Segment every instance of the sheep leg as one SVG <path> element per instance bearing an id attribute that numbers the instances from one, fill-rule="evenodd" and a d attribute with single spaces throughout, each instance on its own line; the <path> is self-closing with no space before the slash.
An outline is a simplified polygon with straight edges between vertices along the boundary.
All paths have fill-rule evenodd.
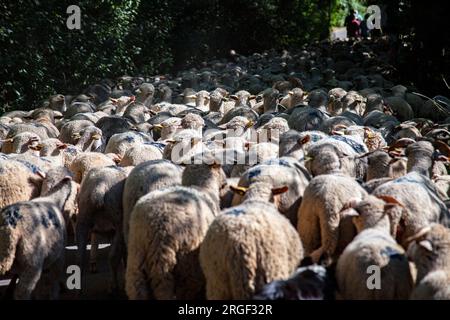
<path id="1" fill-rule="evenodd" d="M 321 219 L 320 223 L 321 227 L 321 238 L 322 240 L 321 247 L 314 251 L 311 255 L 313 261 L 317 263 L 322 255 L 326 253 L 331 257 L 333 257 L 335 252 L 337 248 L 339 236 L 339 213 L 335 214 L 331 213 L 332 214 L 328 214 L 328 219 Z"/>
<path id="2" fill-rule="evenodd" d="M 117 293 L 119 288 L 118 271 L 124 252 L 124 243 L 123 238 L 120 231 L 116 231 L 111 248 L 109 256 L 109 261 L 112 274 L 112 292 Z"/>
<path id="3" fill-rule="evenodd" d="M 78 263 L 80 267 L 81 271 L 82 285 L 82 290 L 86 288 L 86 274 L 87 258 L 86 252 L 87 248 L 86 248 L 88 237 L 89 229 L 87 225 L 79 223 L 77 223 L 76 229 L 76 233 L 78 252 Z"/>
<path id="4" fill-rule="evenodd" d="M 17 285 L 14 296 L 15 300 L 30 300 L 31 294 L 35 288 L 41 276 L 42 270 L 42 264 L 31 268 L 25 269 L 19 277 L 19 282 Z"/>
<path id="5" fill-rule="evenodd" d="M 148 282 L 147 277 L 144 271 L 140 266 L 143 265 L 137 263 L 136 259 L 128 257 L 128 267 L 126 268 L 125 283 L 125 287 L 127 295 L 130 300 L 148 300 L 152 297 L 148 286 Z"/>
<path id="6" fill-rule="evenodd" d="M 60 282 L 62 278 L 62 276 L 64 272 L 64 268 L 65 260 L 64 253 L 62 253 L 58 260 L 54 262 L 52 266 L 49 269 L 48 278 L 49 276 L 49 299 L 52 300 L 56 300 L 59 298 L 60 290 Z"/>
<path id="7" fill-rule="evenodd" d="M 91 247 L 90 251 L 89 260 L 90 272 L 93 273 L 97 273 L 97 258 L 99 245 L 98 240 L 98 236 L 96 233 L 92 232 L 91 235 Z"/>
<path id="8" fill-rule="evenodd" d="M 151 282 L 154 295 L 156 300 L 171 300 L 175 299 L 174 277 L 171 271 L 167 273 L 151 279 Z"/>

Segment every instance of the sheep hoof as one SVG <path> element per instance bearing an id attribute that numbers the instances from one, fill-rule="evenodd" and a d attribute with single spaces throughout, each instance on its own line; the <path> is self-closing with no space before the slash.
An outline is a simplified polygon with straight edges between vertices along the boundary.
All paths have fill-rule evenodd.
<path id="1" fill-rule="evenodd" d="M 95 274 L 96 272 L 97 274 L 98 269 L 97 271 L 97 266 L 96 262 L 91 262 L 90 265 L 90 272 Z"/>

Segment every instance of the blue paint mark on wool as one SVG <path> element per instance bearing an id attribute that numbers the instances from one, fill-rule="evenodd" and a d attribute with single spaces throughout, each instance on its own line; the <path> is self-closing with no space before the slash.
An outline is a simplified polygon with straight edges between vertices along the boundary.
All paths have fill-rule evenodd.
<path id="1" fill-rule="evenodd" d="M 23 164 L 30 170 L 35 174 L 41 171 L 40 168 L 33 164 L 27 161 L 19 159 L 15 160 Z"/>
<path id="2" fill-rule="evenodd" d="M 152 142 L 150 143 L 145 143 L 153 146 L 154 146 L 160 150 L 162 152 L 166 146 L 166 144 L 156 142 Z"/>
<path id="3" fill-rule="evenodd" d="M 390 259 L 394 259 L 401 260 L 405 259 L 405 257 L 402 253 L 397 250 L 393 248 L 388 246 L 381 250 L 379 254 L 384 255 L 390 258 Z"/>
<path id="4" fill-rule="evenodd" d="M 355 151 L 358 153 L 363 153 L 367 151 L 368 150 L 365 150 L 364 146 L 360 144 L 355 141 L 344 136 L 334 135 L 336 136 L 331 136 L 332 139 L 340 141 L 345 143 L 352 147 L 354 151 Z"/>
<path id="5" fill-rule="evenodd" d="M 261 170 L 260 168 L 256 168 L 252 170 L 251 170 L 248 175 L 248 178 L 251 179 L 260 175 L 261 174 Z"/>
<path id="6" fill-rule="evenodd" d="M 13 207 L 3 212 L 5 223 L 13 228 L 14 228 L 17 226 L 17 222 L 22 218 L 22 216 L 17 207 Z"/>
<path id="7" fill-rule="evenodd" d="M 125 139 L 126 142 L 131 143 L 135 141 L 135 138 L 132 136 L 126 136 Z"/>
<path id="8" fill-rule="evenodd" d="M 238 208 L 233 208 L 229 210 L 225 213 L 228 214 L 238 216 L 246 212 L 242 209 Z"/>

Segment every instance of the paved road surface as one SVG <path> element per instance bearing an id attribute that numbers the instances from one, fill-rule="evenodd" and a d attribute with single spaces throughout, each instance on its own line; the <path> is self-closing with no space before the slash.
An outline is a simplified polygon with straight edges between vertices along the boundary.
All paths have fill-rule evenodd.
<path id="1" fill-rule="evenodd" d="M 331 34 L 331 40 L 337 40 L 337 39 L 341 40 L 345 40 L 347 36 L 346 28 L 345 27 L 341 27 L 339 28 L 333 28 Z"/>

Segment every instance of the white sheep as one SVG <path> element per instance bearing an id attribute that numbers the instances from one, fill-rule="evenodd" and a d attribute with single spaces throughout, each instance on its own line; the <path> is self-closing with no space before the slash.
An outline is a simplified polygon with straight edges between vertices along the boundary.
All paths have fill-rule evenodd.
<path id="1" fill-rule="evenodd" d="M 281 193 L 287 191 L 287 188 L 273 189 L 271 183 L 259 182 L 251 185 L 245 193 L 244 202 L 240 205 L 223 211 L 221 215 L 216 217 L 209 228 L 200 249 L 200 263 L 206 279 L 206 298 L 215 300 L 220 299 L 249 299 L 266 284 L 271 281 L 286 278 L 295 270 L 303 256 L 303 250 L 299 237 L 294 228 L 286 218 L 279 213 L 276 206 L 270 203 Z"/>
<path id="2" fill-rule="evenodd" d="M 345 249 L 337 261 L 336 276 L 341 298 L 350 300 L 357 299 L 373 299 L 377 300 L 408 299 L 413 287 L 413 280 L 405 251 L 395 240 L 391 234 L 390 211 L 399 204 L 386 202 L 373 196 L 369 196 L 363 201 L 351 204 L 348 209 L 340 213 L 344 216 L 352 216 L 358 234 Z M 370 272 L 373 267 L 378 268 L 380 278 L 374 281 L 379 281 L 379 288 L 370 288 Z"/>

